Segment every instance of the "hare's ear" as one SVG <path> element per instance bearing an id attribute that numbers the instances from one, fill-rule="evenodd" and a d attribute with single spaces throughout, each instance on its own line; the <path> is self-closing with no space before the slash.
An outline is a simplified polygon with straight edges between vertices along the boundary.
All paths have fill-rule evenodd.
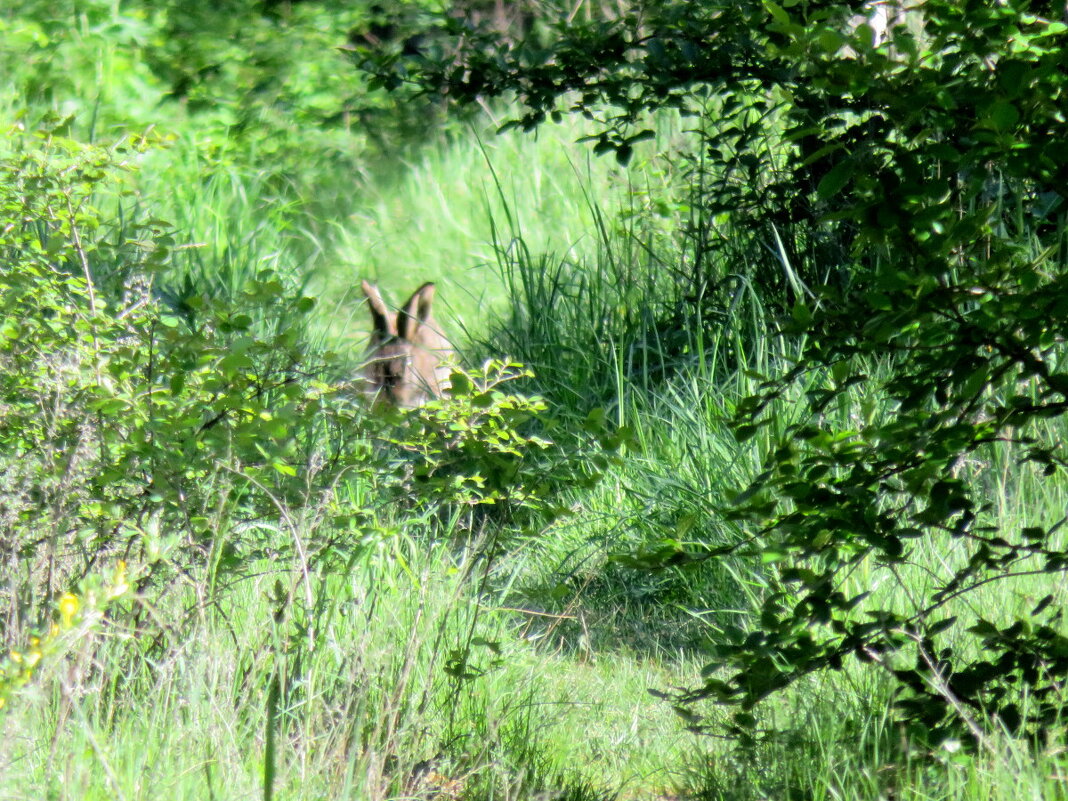
<path id="1" fill-rule="evenodd" d="M 426 324 L 431 317 L 431 306 L 435 291 L 435 285 L 431 282 L 427 282 L 417 289 L 404 305 L 401 312 L 398 316 L 398 333 L 401 338 L 411 341 L 421 325 Z"/>
<path id="2" fill-rule="evenodd" d="M 363 279 L 361 286 L 366 297 L 372 318 L 374 336 L 382 340 L 396 335 L 395 326 L 392 316 L 387 308 L 377 287 Z"/>

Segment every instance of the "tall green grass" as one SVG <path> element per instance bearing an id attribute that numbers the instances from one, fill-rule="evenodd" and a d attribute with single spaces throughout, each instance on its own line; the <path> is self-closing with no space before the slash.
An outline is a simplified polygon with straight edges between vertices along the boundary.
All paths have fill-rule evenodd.
<path id="1" fill-rule="evenodd" d="M 378 282 L 397 303 L 424 280 L 439 282 L 438 302 L 445 327 L 461 345 L 485 337 L 494 320 L 515 304 L 498 263 L 498 253 L 523 251 L 565 259 L 596 259 L 602 251 L 599 212 L 591 197 L 603 197 L 618 215 L 642 201 L 640 196 L 670 182 L 663 163 L 649 147 L 628 171 L 608 159 L 594 157 L 576 141 L 590 130 L 588 125 L 574 120 L 547 128 L 535 138 L 513 131 L 495 136 L 495 122 L 482 121 L 451 141 L 431 147 L 381 181 L 353 187 L 348 208 L 335 224 L 336 244 L 314 273 L 319 292 L 334 305 L 337 333 L 343 337 L 352 329 L 366 330 L 358 287 L 361 277 Z M 510 343 L 506 340 L 472 349 L 472 357 L 509 352 Z M 665 116 L 658 124 L 666 138 L 680 136 L 678 121 Z M 541 306 L 550 317 L 558 312 L 551 306 Z"/>
<path id="2" fill-rule="evenodd" d="M 666 786 L 670 780 L 663 767 L 683 743 L 667 708 L 648 711 L 643 687 L 665 679 L 655 664 L 576 663 L 540 649 L 535 640 L 515 636 L 517 620 L 503 610 L 483 609 L 465 578 L 472 556 L 421 540 L 428 532 L 408 531 L 367 545 L 343 574 L 313 576 L 314 621 L 289 620 L 274 585 L 298 580 L 287 568 L 263 562 L 248 578 L 217 593 L 207 608 L 195 596 L 206 577 L 190 574 L 188 591 L 174 594 L 156 609 L 165 639 L 172 630 L 181 640 L 159 642 L 145 653 L 123 624 L 111 625 L 37 678 L 37 685 L 55 691 L 24 693 L 4 715 L 3 792 L 17 797 L 40 794 L 53 798 L 257 798 L 269 770 L 276 798 L 386 798 L 428 792 L 449 781 L 481 796 L 531 797 L 547 791 L 575 798 L 597 798 L 626 787 Z M 472 632 L 500 649 L 476 648 L 464 678 L 442 670 Z M 315 651 L 301 645 L 301 623 L 316 623 Z M 273 676 L 283 687 L 273 715 L 268 714 Z M 184 608 L 196 610 L 194 620 L 169 619 Z M 276 742 L 271 764 L 266 762 L 268 737 Z"/>

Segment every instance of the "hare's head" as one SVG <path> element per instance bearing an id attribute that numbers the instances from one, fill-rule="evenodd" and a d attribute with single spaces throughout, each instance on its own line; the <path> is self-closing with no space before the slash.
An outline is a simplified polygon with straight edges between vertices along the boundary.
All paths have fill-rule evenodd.
<path id="1" fill-rule="evenodd" d="M 404 408 L 414 407 L 442 394 L 446 388 L 454 353 L 452 346 L 440 331 L 431 314 L 431 306 L 435 290 L 434 283 L 424 283 L 396 313 L 387 308 L 377 287 L 364 280 L 361 286 L 368 301 L 372 319 L 372 334 L 365 367 L 365 376 L 377 401 L 385 402 Z"/>

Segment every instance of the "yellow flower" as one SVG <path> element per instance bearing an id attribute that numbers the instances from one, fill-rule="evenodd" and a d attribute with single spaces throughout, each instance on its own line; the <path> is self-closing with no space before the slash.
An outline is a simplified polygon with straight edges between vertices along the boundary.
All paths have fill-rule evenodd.
<path id="1" fill-rule="evenodd" d="M 113 583 L 108 593 L 108 600 L 117 598 L 125 594 L 131 588 L 126 580 L 126 561 L 120 560 L 117 564 L 113 579 Z"/>
<path id="2" fill-rule="evenodd" d="M 80 602 L 76 596 L 68 592 L 61 596 L 58 605 L 63 627 L 68 629 L 72 624 L 73 619 L 78 612 L 80 607 Z"/>

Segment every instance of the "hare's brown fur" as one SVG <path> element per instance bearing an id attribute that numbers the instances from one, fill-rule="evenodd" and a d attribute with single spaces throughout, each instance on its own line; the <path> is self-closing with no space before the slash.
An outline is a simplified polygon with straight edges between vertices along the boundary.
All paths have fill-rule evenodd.
<path id="1" fill-rule="evenodd" d="M 454 350 L 432 317 L 431 308 L 435 290 L 434 284 L 429 282 L 422 285 L 396 313 L 386 306 L 377 287 L 363 280 L 362 288 L 368 302 L 372 318 L 372 335 L 365 368 L 365 377 L 376 400 L 405 408 L 415 407 L 441 394 L 447 388 L 450 371 L 449 363 L 454 360 Z"/>

